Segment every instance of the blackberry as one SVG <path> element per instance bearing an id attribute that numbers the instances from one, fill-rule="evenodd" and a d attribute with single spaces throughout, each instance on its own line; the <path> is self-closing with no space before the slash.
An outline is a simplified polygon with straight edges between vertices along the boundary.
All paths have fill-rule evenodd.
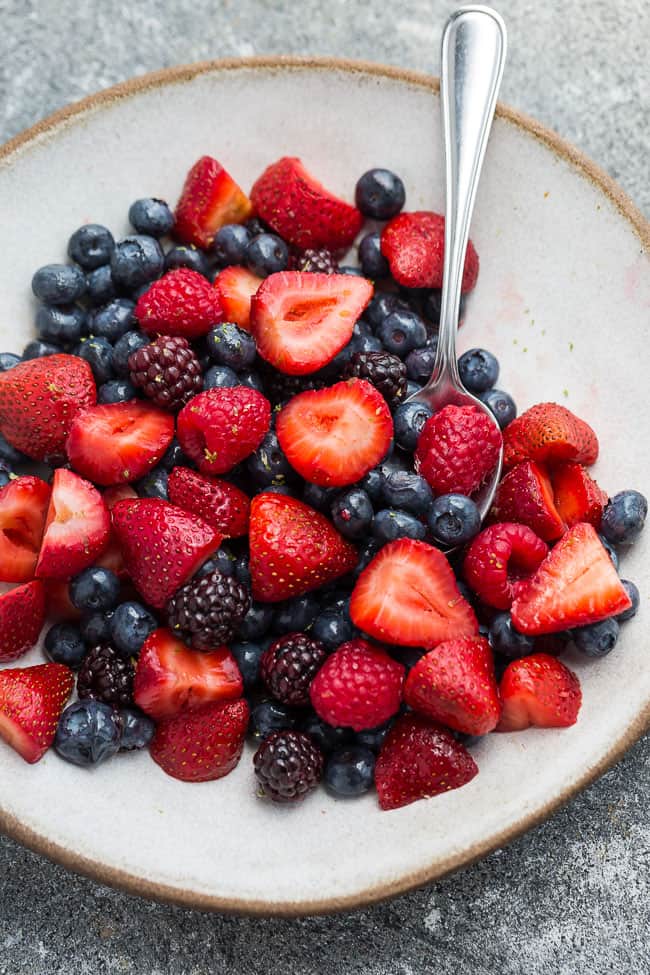
<path id="1" fill-rule="evenodd" d="M 309 689 L 311 682 L 327 656 L 327 650 L 321 642 L 313 639 L 304 633 L 290 633 L 273 642 L 263 655 L 261 662 L 261 676 L 269 690 L 279 701 L 290 706 L 300 707 L 309 705 Z"/>
<path id="2" fill-rule="evenodd" d="M 116 707 L 123 707 L 133 704 L 133 692 L 134 666 L 107 642 L 93 647 L 85 657 L 78 674 L 77 689 L 79 698 L 95 700 Z"/>
<path id="3" fill-rule="evenodd" d="M 296 254 L 292 255 L 289 265 L 291 269 L 304 272 L 331 274 L 336 273 L 339 269 L 338 265 L 332 253 L 327 249 L 311 249 L 311 248 Z"/>
<path id="4" fill-rule="evenodd" d="M 255 773 L 261 788 L 261 794 L 276 802 L 293 802 L 301 800 L 307 793 L 316 787 L 322 776 L 324 760 L 323 754 L 308 734 L 291 730 L 275 732 L 262 742 L 253 758 Z"/>
<path id="5" fill-rule="evenodd" d="M 397 405 L 405 399 L 407 382 L 406 365 L 396 356 L 389 352 L 355 352 L 343 372 L 343 378 L 355 377 L 367 380 L 382 394 L 389 404 Z"/>
<path id="6" fill-rule="evenodd" d="M 242 622 L 251 605 L 251 594 L 245 585 L 215 569 L 212 573 L 187 583 L 168 601 L 166 609 L 169 627 L 198 650 L 210 650 L 232 640 L 236 631 Z"/>
<path id="7" fill-rule="evenodd" d="M 285 402 L 301 392 L 322 388 L 326 384 L 310 376 L 287 375 L 268 366 L 264 371 L 263 378 L 265 393 L 274 406 Z"/>
<path id="8" fill-rule="evenodd" d="M 157 405 L 168 410 L 177 410 L 186 404 L 193 396 L 202 391 L 203 387 L 200 363 L 186 339 L 181 337 L 159 336 L 154 342 L 132 353 L 128 361 L 130 379 L 134 386 L 142 389 L 145 395 Z"/>

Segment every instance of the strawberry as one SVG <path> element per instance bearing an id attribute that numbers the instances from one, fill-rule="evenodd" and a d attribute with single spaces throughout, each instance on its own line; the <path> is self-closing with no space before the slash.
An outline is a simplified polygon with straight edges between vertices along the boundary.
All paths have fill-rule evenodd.
<path id="1" fill-rule="evenodd" d="M 168 495 L 171 502 L 181 508 L 197 515 L 214 528 L 224 537 L 237 537 L 248 534 L 250 499 L 246 494 L 230 482 L 206 476 L 186 467 L 176 467 L 171 470 L 168 482 Z"/>
<path id="2" fill-rule="evenodd" d="M 582 700 L 580 684 L 576 675 L 555 657 L 544 653 L 537 653 L 509 662 L 500 683 L 500 691 L 502 703 L 502 714 L 496 730 L 502 732 L 523 730 L 531 726 L 546 728 L 568 727 L 576 723 Z"/>
<path id="3" fill-rule="evenodd" d="M 618 614 L 631 607 L 631 601 L 619 578 L 612 562 L 593 527 L 586 523 L 580 523 L 568 531 L 556 545 L 531 578 L 519 588 L 512 606 L 512 618 L 515 626 L 520 632 L 534 636 L 590 624 Z"/>
<path id="4" fill-rule="evenodd" d="M 493 730 L 498 722 L 501 710 L 491 648 L 487 640 L 480 636 L 443 642 L 422 657 L 409 672 L 404 688 L 404 702 L 414 710 L 457 731 L 472 735 L 483 735 Z"/>
<path id="5" fill-rule="evenodd" d="M 19 658 L 36 644 L 44 622 L 45 612 L 45 597 L 43 585 L 39 580 L 27 583 L 0 595 L 0 662 L 7 662 Z"/>
<path id="6" fill-rule="evenodd" d="M 127 576 L 126 568 L 120 545 L 114 532 L 111 528 L 111 536 L 108 544 L 104 551 L 96 561 L 96 565 L 110 570 L 123 579 Z M 137 492 L 127 484 L 121 484 L 106 489 L 103 493 L 103 498 L 109 512 L 119 500 L 138 498 Z"/>
<path id="7" fill-rule="evenodd" d="M 280 444 L 289 462 L 305 480 L 326 487 L 336 487 L 352 484 L 361 478 L 384 458 L 390 446 L 393 430 L 393 423 L 388 405 L 376 388 L 366 380 L 350 379 L 316 391 L 306 391 L 293 397 L 277 416 L 276 429 Z"/>
<path id="8" fill-rule="evenodd" d="M 391 274 L 399 284 L 411 288 L 431 288 L 440 289 L 442 285 L 444 261 L 444 239 L 445 219 L 441 214 L 425 211 L 417 211 L 409 213 L 401 213 L 386 224 L 381 234 L 381 250 L 389 263 Z M 479 259 L 471 239 L 467 247 L 461 291 L 468 292 L 474 288 L 478 276 Z"/>
<path id="9" fill-rule="evenodd" d="M 555 403 L 540 403 L 530 408 L 510 423 L 504 431 L 504 467 L 509 468 L 525 460 L 532 460 L 552 467 L 569 460 L 586 465 L 592 465 L 598 457 L 599 446 L 596 435 L 589 425 L 563 406 Z"/>
<path id="10" fill-rule="evenodd" d="M 110 516 L 100 493 L 92 484 L 65 468 L 59 468 L 54 473 L 51 496 L 45 524 L 45 530 L 36 567 L 36 575 L 41 578 L 67 579 L 92 565 L 108 544 L 110 536 Z"/>
<path id="11" fill-rule="evenodd" d="M 430 798 L 465 785 L 478 773 L 478 767 L 469 753 L 453 736 L 450 731 L 417 714 L 407 714 L 398 718 L 386 736 L 377 759 L 375 769 L 375 780 L 380 808 L 384 810 L 396 809 L 423 798 Z"/>
<path id="12" fill-rule="evenodd" d="M 502 437 L 498 427 L 482 410 L 472 405 L 461 406 L 448 405 L 427 420 L 420 434 L 415 453 L 415 468 L 423 475 L 436 495 L 451 493 L 471 495 L 480 488 L 497 464 L 502 441 Z"/>
<path id="13" fill-rule="evenodd" d="M 358 731 L 377 727 L 396 714 L 400 707 L 405 671 L 404 666 L 392 658 L 383 650 L 362 639 L 356 639 L 342 645 L 328 657 L 312 681 L 309 692 L 312 705 L 319 717 L 330 725 L 351 728 Z"/>
<path id="14" fill-rule="evenodd" d="M 372 297 L 373 285 L 364 278 L 347 275 L 286 271 L 269 275 L 251 300 L 250 329 L 256 340 L 259 354 L 281 372 L 291 375 L 302 375 L 314 372 L 329 363 L 351 339 L 354 326 Z"/>
<path id="15" fill-rule="evenodd" d="M 255 183 L 251 191 L 251 199 L 256 212 L 271 228 L 289 243 L 300 249 L 325 247 L 335 251 L 348 248 L 361 229 L 363 217 L 356 208 L 330 193 L 324 186 L 309 174 L 300 159 L 293 157 L 284 157 L 268 167 Z"/>
<path id="16" fill-rule="evenodd" d="M 251 214 L 252 208 L 250 200 L 218 161 L 207 155 L 198 160 L 187 175 L 180 198 L 176 206 L 174 234 L 178 240 L 202 248 L 207 248 L 212 244 L 216 231 L 225 224 L 243 222 Z"/>
<path id="17" fill-rule="evenodd" d="M 311 591 L 351 571 L 357 563 L 357 553 L 353 546 L 343 538 L 323 515 L 294 498 L 273 493 L 262 493 L 253 498 L 251 504 L 249 534 L 250 550 L 250 568 L 253 598 L 267 602 L 276 602 Z"/>
<path id="18" fill-rule="evenodd" d="M 270 405 L 267 399 L 256 390 L 242 385 L 230 388 L 214 388 L 198 394 L 179 412 L 177 420 L 177 436 L 183 451 L 190 457 L 204 474 L 221 474 L 227 472 L 257 449 L 268 431 L 270 424 Z"/>
<path id="19" fill-rule="evenodd" d="M 242 753 L 249 717 L 249 706 L 244 699 L 232 702 L 208 704 L 196 711 L 184 712 L 174 717 L 164 719 L 158 725 L 150 747 L 151 756 L 166 774 L 185 782 L 202 782 L 216 780 L 230 773 L 237 766 Z"/>
<path id="20" fill-rule="evenodd" d="M 113 485 L 137 480 L 145 475 L 163 456 L 174 436 L 174 418 L 168 413 L 156 407 L 138 400 L 99 405 L 88 410 L 72 424 L 67 445 L 67 454 L 73 468 L 81 474 L 99 485 Z"/>
<path id="21" fill-rule="evenodd" d="M 139 298 L 134 312 L 142 331 L 153 335 L 180 336 L 192 341 L 204 335 L 215 325 L 223 320 L 223 311 L 218 294 L 203 274 L 188 268 L 181 268 L 170 271 L 152 284 Z"/>
<path id="22" fill-rule="evenodd" d="M 22 476 L 10 482 L 0 489 L 0 582 L 26 582 L 34 578 L 39 549 L 44 531 L 51 490 L 46 482 L 35 476 Z"/>
<path id="23" fill-rule="evenodd" d="M 554 541 L 564 533 L 566 527 L 555 504 L 552 485 L 547 471 L 543 466 L 532 461 L 523 461 L 513 467 L 503 478 L 499 484 L 489 516 L 490 522 L 516 522 L 527 526 L 546 542 Z"/>
<path id="24" fill-rule="evenodd" d="M 70 622 L 79 620 L 82 614 L 71 602 L 69 594 L 69 580 L 47 579 L 43 581 L 45 598 L 46 616 L 49 622 Z M 100 557 L 97 564 L 102 561 Z"/>
<path id="25" fill-rule="evenodd" d="M 568 462 L 561 465 L 554 471 L 552 480 L 556 507 L 559 514 L 569 528 L 580 522 L 588 522 L 599 530 L 604 508 L 608 500 L 608 496 L 591 477 L 584 467 L 574 462 Z"/>
<path id="26" fill-rule="evenodd" d="M 39 461 L 58 458 L 65 453 L 66 440 L 74 419 L 96 402 L 96 388 L 92 372 L 87 362 L 79 357 L 65 354 L 54 355 L 25 361 L 0 374 L 0 432 L 12 446 Z"/>
<path id="27" fill-rule="evenodd" d="M 74 685 L 74 678 L 70 669 L 58 662 L 22 668 L 6 669 L 0 672 L 0 736 L 31 765 L 40 760 L 53 742 L 59 718 Z"/>
<path id="28" fill-rule="evenodd" d="M 134 683 L 134 699 L 136 704 L 151 717 L 157 720 L 171 717 L 184 710 L 195 710 L 209 703 L 222 702 L 240 697 L 243 690 L 242 678 L 234 658 L 226 646 L 206 652 L 190 649 L 167 629 L 157 629 L 146 638 L 138 659 Z"/>
<path id="29" fill-rule="evenodd" d="M 264 280 L 258 277 L 246 268 L 234 265 L 224 268 L 216 277 L 214 284 L 223 313 L 224 321 L 233 322 L 245 330 L 250 331 L 251 300 Z"/>
<path id="30" fill-rule="evenodd" d="M 432 546 L 420 541 L 403 538 L 386 544 L 359 576 L 351 596 L 350 615 L 355 625 L 377 640 L 398 645 L 432 648 L 442 642 L 460 637 L 475 636 L 478 632 L 478 624 L 472 608 L 459 591 L 452 569 L 443 553 Z"/>
<path id="31" fill-rule="evenodd" d="M 506 522 L 490 526 L 482 531 L 472 540 L 464 560 L 463 571 L 467 583 L 486 605 L 502 610 L 509 609 L 522 580 L 533 573 L 548 554 L 548 546 L 528 526 Z"/>

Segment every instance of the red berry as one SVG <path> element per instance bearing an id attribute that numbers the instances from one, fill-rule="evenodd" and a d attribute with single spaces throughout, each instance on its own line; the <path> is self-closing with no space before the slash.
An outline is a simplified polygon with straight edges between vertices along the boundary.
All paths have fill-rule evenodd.
<path id="1" fill-rule="evenodd" d="M 522 580 L 533 574 L 548 553 L 548 546 L 529 528 L 523 525 L 505 522 L 493 525 L 483 530 L 471 542 L 464 561 L 463 570 L 466 581 L 484 603 L 501 610 L 509 609 Z"/>
<path id="2" fill-rule="evenodd" d="M 477 491 L 489 476 L 497 464 L 502 441 L 501 434 L 496 424 L 479 408 L 471 405 L 464 406 L 448 405 L 426 421 L 419 438 L 415 454 L 416 469 L 427 479 L 435 495 L 454 493 L 471 495 Z"/>
<path id="3" fill-rule="evenodd" d="M 60 468 L 55 471 L 52 483 L 52 491 L 36 571 L 38 577 L 52 579 L 68 579 L 94 564 L 108 545 L 110 537 L 110 516 L 101 494 L 92 484 L 65 468 Z"/>
<path id="4" fill-rule="evenodd" d="M 210 246 L 218 229 L 225 224 L 243 222 L 251 213 L 251 202 L 241 189 L 218 161 L 207 155 L 200 158 L 188 173 L 180 198 L 176 207 L 174 234 L 178 240 L 204 249 Z"/>
<path id="5" fill-rule="evenodd" d="M 37 580 L 22 585 L 0 595 L 0 662 L 4 663 L 19 658 L 36 644 L 44 622 L 45 612 L 45 596 L 43 584 Z"/>
<path id="6" fill-rule="evenodd" d="M 580 684 L 576 675 L 555 657 L 542 653 L 537 653 L 513 661 L 507 666 L 500 684 L 500 691 L 503 707 L 502 715 L 496 730 L 505 732 L 523 730 L 531 726 L 546 728 L 568 727 L 576 723 L 582 699 Z"/>
<path id="7" fill-rule="evenodd" d="M 230 482 L 201 474 L 187 467 L 174 467 L 170 474 L 168 481 L 168 495 L 171 502 L 181 508 L 197 515 L 214 528 L 224 537 L 237 537 L 248 534 L 250 499 L 246 494 Z"/>
<path id="8" fill-rule="evenodd" d="M 555 505 L 552 485 L 546 469 L 532 461 L 523 461 L 515 466 L 503 478 L 498 487 L 490 514 L 490 522 L 516 522 L 527 526 L 546 542 L 554 541 L 564 533 L 566 527 Z"/>
<path id="9" fill-rule="evenodd" d="M 196 271 L 186 268 L 180 268 L 169 272 L 150 286 L 137 302 L 135 314 L 142 330 L 147 333 L 182 337 L 194 339 L 206 334 L 216 324 L 223 320 L 223 311 L 217 292 L 203 275 Z"/>
<path id="10" fill-rule="evenodd" d="M 207 704 L 198 710 L 186 712 L 159 722 L 150 747 L 151 756 L 166 774 L 185 782 L 203 782 L 216 780 L 230 773 L 237 766 L 242 753 L 249 716 L 249 707 L 244 699 L 232 702 Z"/>
<path id="11" fill-rule="evenodd" d="M 58 721 L 74 685 L 74 678 L 71 670 L 57 662 L 23 668 L 6 669 L 0 672 L 0 735 L 27 763 L 34 763 L 40 760 L 54 740 Z"/>
<path id="12" fill-rule="evenodd" d="M 531 460 L 553 467 L 570 460 L 587 465 L 593 464 L 597 458 L 599 447 L 596 435 L 589 425 L 563 406 L 555 403 L 540 403 L 530 408 L 510 423 L 504 431 L 504 467 L 509 468 L 525 460 Z"/>
<path id="13" fill-rule="evenodd" d="M 392 275 L 399 284 L 411 288 L 442 288 L 444 260 L 444 216 L 428 211 L 417 211 L 409 213 L 401 213 L 386 224 L 381 234 L 381 251 L 388 261 Z M 479 259 L 471 239 L 467 248 L 462 285 L 463 293 L 472 290 L 476 283 L 479 269 Z"/>
<path id="14" fill-rule="evenodd" d="M 214 287 L 217 293 L 223 312 L 223 317 L 225 321 L 234 323 L 250 332 L 251 300 L 258 290 L 263 280 L 245 268 L 237 266 L 229 266 L 220 271 L 214 282 Z"/>
<path id="15" fill-rule="evenodd" d="M 0 489 L 0 582 L 26 582 L 34 578 L 35 571 L 49 504 L 51 488 L 45 481 L 33 476 L 22 476 L 10 482 Z"/>
<path id="16" fill-rule="evenodd" d="M 195 396 L 179 413 L 177 421 L 177 436 L 183 450 L 198 466 L 203 474 L 221 474 L 227 472 L 257 449 L 268 431 L 270 423 L 270 405 L 267 399 L 256 390 L 243 386 L 228 388 L 214 388 Z"/>

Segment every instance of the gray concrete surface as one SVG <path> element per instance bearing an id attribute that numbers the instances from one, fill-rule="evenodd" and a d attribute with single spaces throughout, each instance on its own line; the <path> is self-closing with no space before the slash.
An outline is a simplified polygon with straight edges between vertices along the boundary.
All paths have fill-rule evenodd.
<path id="1" fill-rule="evenodd" d="M 619 765 L 543 826 L 478 864 L 427 889 L 370 910 L 340 917 L 287 921 L 236 919 L 200 914 L 141 901 L 72 876 L 6 840 L 0 840 L 0 975 L 104 975 L 222 975 L 342 973 L 346 975 L 523 975 L 599 975 L 650 971 L 650 826 L 650 739 L 634 747 Z M 441 22 L 455 5 L 441 0 L 303 0 L 299 3 L 258 0 L 140 0 L 133 2 L 58 0 L 0 0 L 0 141 L 66 103 L 135 74 L 177 63 L 212 57 L 266 53 L 310 53 L 359 57 L 435 71 Z M 616 177 L 645 212 L 650 211 L 650 71 L 647 52 L 650 35 L 650 4 L 645 0 L 502 0 L 499 7 L 509 23 L 511 48 L 503 89 L 503 99 L 540 118 L 580 146 Z"/>

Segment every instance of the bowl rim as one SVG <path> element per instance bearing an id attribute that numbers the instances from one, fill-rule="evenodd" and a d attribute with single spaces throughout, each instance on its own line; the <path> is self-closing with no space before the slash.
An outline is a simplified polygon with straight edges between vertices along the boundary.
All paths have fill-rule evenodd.
<path id="1" fill-rule="evenodd" d="M 388 883 L 382 883 L 353 894 L 317 900 L 270 903 L 248 898 L 221 897 L 145 879 L 119 868 L 96 861 L 49 839 L 0 808 L 0 832 L 24 846 L 73 872 L 134 895 L 187 908 L 229 914 L 268 917 L 294 917 L 342 912 L 366 907 L 420 887 L 479 860 L 541 823 L 611 767 L 650 727 L 650 700 L 601 759 L 582 773 L 569 787 L 534 812 L 523 816 L 517 823 L 475 844 L 469 849 L 425 865 Z M 233 70 L 319 70 L 380 77 L 425 89 L 436 95 L 439 91 L 439 79 L 424 73 L 369 61 L 329 57 L 305 57 L 281 55 L 218 59 L 170 67 L 132 78 L 65 106 L 15 136 L 0 146 L 0 165 L 8 165 L 25 150 L 71 124 L 79 117 L 154 88 L 191 81 L 199 75 Z M 650 252 L 650 223 L 614 179 L 587 156 L 555 132 L 535 119 L 503 103 L 498 103 L 497 116 L 511 123 L 542 143 L 586 178 L 611 201 L 639 238 L 643 252 Z"/>

